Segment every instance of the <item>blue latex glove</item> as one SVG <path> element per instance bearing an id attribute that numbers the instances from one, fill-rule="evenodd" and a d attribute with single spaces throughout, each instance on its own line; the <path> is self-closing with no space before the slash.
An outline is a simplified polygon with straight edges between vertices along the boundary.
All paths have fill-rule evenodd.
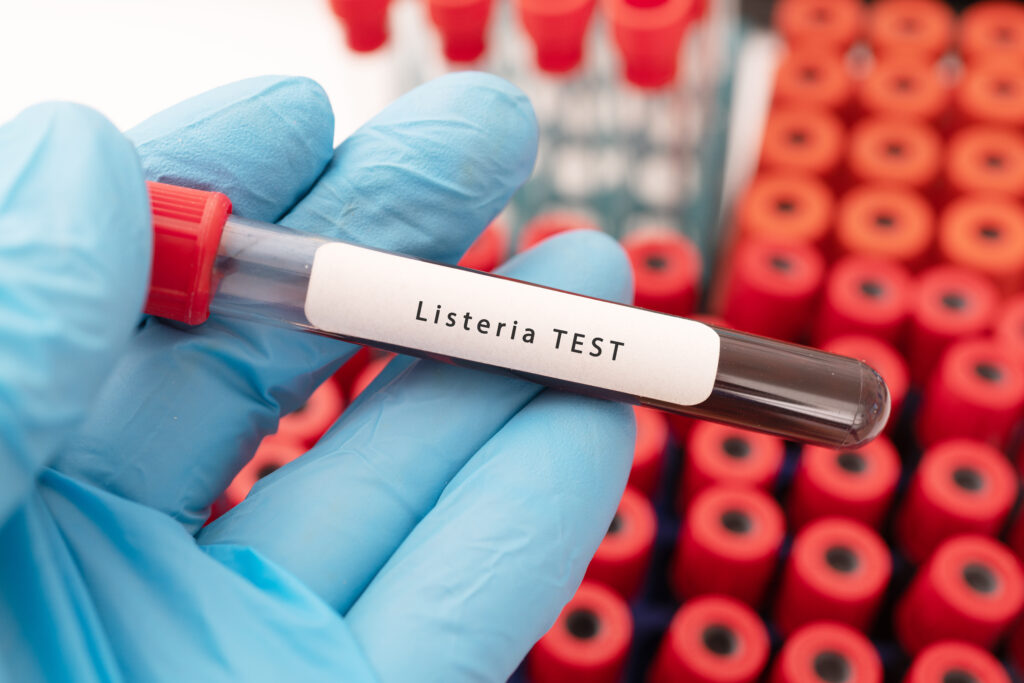
<path id="1" fill-rule="evenodd" d="M 406 95 L 332 151 L 332 114 L 322 89 L 306 79 L 260 78 L 220 88 L 160 114 L 124 136 L 95 112 L 71 104 L 34 107 L 0 129 L 0 587 L 0 677 L 15 680 L 330 680 L 441 681 L 505 679 L 570 598 L 613 514 L 628 472 L 633 442 L 632 412 L 624 406 L 553 392 L 527 382 L 430 362 L 397 358 L 311 452 L 261 482 L 244 502 L 200 532 L 207 509 L 283 414 L 295 408 L 354 351 L 350 345 L 310 335 L 215 318 L 195 329 L 138 317 L 147 283 L 150 240 L 144 177 L 228 193 L 237 214 L 443 261 L 455 261 L 530 173 L 536 145 L 536 123 L 523 95 L 495 77 L 465 73 L 443 78 Z M 595 233 L 575 233 L 550 240 L 504 267 L 508 275 L 609 299 L 629 300 L 629 265 L 612 239 Z"/>

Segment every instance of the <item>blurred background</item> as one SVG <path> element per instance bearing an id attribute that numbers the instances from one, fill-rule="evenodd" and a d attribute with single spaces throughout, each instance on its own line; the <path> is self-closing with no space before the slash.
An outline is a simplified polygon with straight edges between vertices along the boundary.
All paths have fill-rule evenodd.
<path id="1" fill-rule="evenodd" d="M 858 450 L 833 451 L 638 407 L 638 436 L 629 486 L 581 589 L 513 678 L 531 682 L 870 683 L 1007 683 L 1024 673 L 1024 521 L 1019 510 L 1024 389 L 1024 3 L 996 1 L 947 3 L 940 0 L 296 0 L 39 1 L 0 5 L 1 121 L 39 100 L 64 99 L 91 104 L 124 129 L 183 99 L 231 80 L 270 73 L 305 75 L 322 83 L 335 109 L 338 142 L 398 95 L 433 77 L 461 69 L 489 70 L 518 84 L 534 103 L 542 133 L 535 174 L 463 259 L 464 266 L 491 271 L 510 255 L 566 229 L 603 230 L 620 239 L 634 266 L 637 305 L 860 358 L 877 369 L 889 385 L 894 410 L 885 436 Z M 254 482 L 310 447 L 387 362 L 388 356 L 365 348 L 268 438 L 213 511 L 215 517 L 243 498 Z"/>

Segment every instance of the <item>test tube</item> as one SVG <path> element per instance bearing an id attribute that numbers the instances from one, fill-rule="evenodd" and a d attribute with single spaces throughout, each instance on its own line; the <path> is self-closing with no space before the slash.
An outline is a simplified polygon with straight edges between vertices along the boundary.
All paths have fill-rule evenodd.
<path id="1" fill-rule="evenodd" d="M 651 311 L 585 297 L 454 266 L 446 266 L 362 246 L 335 241 L 231 215 L 230 201 L 223 194 L 149 183 L 155 236 L 154 259 L 146 312 L 192 324 L 202 323 L 211 313 L 305 331 L 393 351 L 516 376 L 564 390 L 663 409 L 838 448 L 860 445 L 882 432 L 889 414 L 889 394 L 881 377 L 863 362 Z"/>

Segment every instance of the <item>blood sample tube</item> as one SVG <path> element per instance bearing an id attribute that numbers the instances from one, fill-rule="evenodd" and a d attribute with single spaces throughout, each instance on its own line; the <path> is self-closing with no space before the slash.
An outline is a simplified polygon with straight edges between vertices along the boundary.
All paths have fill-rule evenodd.
<path id="1" fill-rule="evenodd" d="M 344 408 L 345 402 L 342 392 L 335 382 L 325 380 L 312 394 L 306 403 L 293 412 L 283 416 L 279 422 L 278 431 L 271 438 L 291 441 L 305 448 L 311 448 L 337 419 Z"/>
<path id="2" fill-rule="evenodd" d="M 997 59 L 989 59 L 970 64 L 955 88 L 953 97 L 957 122 L 962 125 L 977 124 L 992 124 L 1013 127 L 1024 126 L 1024 79 L 1013 63 Z"/>
<path id="3" fill-rule="evenodd" d="M 292 328 L 357 343 L 519 377 L 590 395 L 734 423 L 838 448 L 865 442 L 882 430 L 889 413 L 888 395 L 882 378 L 861 362 L 640 309 L 315 236 L 230 215 L 230 202 L 224 195 L 150 183 L 155 248 L 146 313 L 199 325 L 212 314 Z"/>
<path id="4" fill-rule="evenodd" d="M 912 378 L 919 383 L 928 377 L 948 345 L 957 338 L 980 334 L 992 326 L 999 298 L 997 288 L 984 277 L 972 271 L 952 265 L 938 265 L 923 271 L 918 278 L 912 300 L 907 358 L 910 362 Z"/>
<path id="5" fill-rule="evenodd" d="M 784 444 L 781 439 L 724 425 L 707 422 L 698 422 L 691 430 L 687 439 L 680 490 L 682 494 L 677 500 L 679 513 L 683 514 L 694 496 L 709 486 L 721 484 L 757 488 L 770 494 L 774 487 L 784 456 Z"/>
<path id="6" fill-rule="evenodd" d="M 902 341 L 904 324 L 907 318 L 912 289 L 912 279 L 908 270 L 900 264 L 868 256 L 850 255 L 842 258 L 833 265 L 826 281 L 820 311 L 817 319 L 815 339 L 818 346 L 838 336 L 859 334 L 877 337 L 892 344 L 898 344 Z"/>
<path id="7" fill-rule="evenodd" d="M 1024 362 L 1024 294 L 1018 294 L 1005 300 L 999 313 L 995 324 L 994 337 L 1019 360 Z"/>
<path id="8" fill-rule="evenodd" d="M 517 0 L 519 15 L 527 34 L 535 45 L 538 68 L 550 73 L 563 73 L 571 71 L 579 65 L 582 59 L 584 38 L 597 0 Z"/>
<path id="9" fill-rule="evenodd" d="M 785 524 L 782 512 L 775 500 L 757 489 L 725 486 L 714 486 L 704 490 L 694 498 L 685 515 L 671 569 L 671 583 L 676 594 L 686 598 L 709 594 L 728 595 L 755 608 L 761 603 L 767 587 L 773 576 L 778 555 L 785 533 Z"/>
<path id="10" fill-rule="evenodd" d="M 990 653 L 972 644 L 952 640 L 936 642 L 923 649 L 914 659 L 909 670 L 903 679 L 903 683 L 1011 683 L 1011 679 L 1002 664 Z"/>
<path id="11" fill-rule="evenodd" d="M 669 413 L 663 413 L 668 420 L 670 432 L 678 443 L 682 444 L 686 442 L 693 426 L 701 421 L 691 417 L 677 413 Z M 711 314 L 696 314 L 689 317 L 693 320 L 707 324 L 717 328 L 726 329 L 735 329 L 719 316 Z"/>
<path id="12" fill-rule="evenodd" d="M 795 341 L 803 338 L 812 315 L 815 310 L 825 270 L 825 261 L 819 250 L 809 245 L 793 244 L 783 245 L 760 240 L 744 239 L 737 245 L 727 277 L 722 315 L 726 321 L 737 329 L 770 337 Z"/>
<path id="13" fill-rule="evenodd" d="M 939 220 L 939 250 L 944 260 L 987 275 L 1005 293 L 1012 293 L 1019 289 L 1024 279 L 1024 212 L 1018 203 L 1007 198 L 977 195 L 965 195 L 954 200 L 943 211 Z"/>
<path id="14" fill-rule="evenodd" d="M 755 178 L 744 194 L 737 209 L 737 227 L 740 235 L 756 239 L 762 239 L 778 244 L 800 243 L 817 244 L 822 242 L 831 228 L 833 219 L 834 199 L 827 185 L 817 178 L 808 175 L 775 171 L 762 173 Z"/>
<path id="15" fill-rule="evenodd" d="M 1000 0 L 991 0 L 972 3 L 962 14 L 959 41 L 959 51 L 969 63 L 981 57 L 988 58 L 1004 58 L 1016 63 L 1024 58 L 1024 7 L 1017 3 Z"/>
<path id="16" fill-rule="evenodd" d="M 828 50 L 804 47 L 790 50 L 782 57 L 776 73 L 773 94 L 775 106 L 787 105 L 824 108 L 835 112 L 843 118 L 851 117 L 854 91 L 854 84 L 842 57 Z"/>
<path id="17" fill-rule="evenodd" d="M 529 221 L 522 229 L 517 246 L 517 251 L 521 252 L 531 248 L 544 240 L 559 234 L 575 230 L 599 230 L 597 224 L 588 216 L 582 213 L 568 210 L 557 210 L 539 214 Z"/>
<path id="18" fill-rule="evenodd" d="M 900 462 L 898 452 L 887 438 L 880 437 L 860 449 L 840 451 L 818 447 L 805 447 L 791 488 L 788 506 L 789 518 L 794 529 L 800 529 L 810 522 L 821 518 L 839 516 L 851 518 L 877 530 L 885 519 L 892 501 L 900 474 Z"/>
<path id="19" fill-rule="evenodd" d="M 873 256 L 899 262 L 912 269 L 922 266 L 927 259 L 934 239 L 935 227 L 935 214 L 929 202 L 919 193 L 911 189 L 879 185 L 859 185 L 845 193 L 838 202 L 836 220 L 835 241 L 840 251 Z"/>
<path id="20" fill-rule="evenodd" d="M 825 350 L 840 355 L 859 359 L 878 370 L 888 387 L 891 399 L 892 409 L 887 429 L 890 433 L 898 421 L 910 383 L 909 369 L 905 360 L 894 347 L 876 338 L 856 335 L 850 335 L 835 338 L 821 347 Z"/>
<path id="21" fill-rule="evenodd" d="M 617 683 L 621 677 L 632 638 L 633 627 L 632 616 L 624 600 L 610 589 L 590 581 L 584 581 L 572 599 L 564 608 L 553 626 L 534 646 L 528 657 L 527 666 L 531 681 L 538 683 Z"/>
<path id="22" fill-rule="evenodd" d="M 643 584 L 649 564 L 657 527 L 657 521 L 653 507 L 644 495 L 627 487 L 606 535 L 597 550 L 587 570 L 586 578 L 606 585 L 628 600 L 637 595 Z"/>
<path id="23" fill-rule="evenodd" d="M 918 437 L 925 446 L 953 437 L 975 438 L 1004 449 L 1024 407 L 1024 369 L 1020 360 L 998 342 L 988 339 L 969 339 L 955 342 L 946 350 L 928 385 L 918 417 Z"/>
<path id="24" fill-rule="evenodd" d="M 661 0 L 657 2 L 629 0 L 603 0 L 602 9 L 609 22 L 613 37 L 624 65 L 626 79 L 635 86 L 653 89 L 666 87 L 675 80 L 679 63 L 679 52 L 683 37 L 696 16 L 697 8 L 695 0 Z"/>
<path id="25" fill-rule="evenodd" d="M 305 451 L 304 447 L 292 441 L 270 438 L 266 438 L 260 444 L 254 456 L 238 473 L 230 484 L 225 493 L 225 498 L 231 507 L 243 500 L 258 480 L 268 476 L 281 467 L 302 455 Z"/>
<path id="26" fill-rule="evenodd" d="M 863 5 L 857 0 L 780 0 L 774 7 L 773 22 L 775 28 L 788 43 L 795 45 L 810 44 L 835 50 L 839 52 L 846 50 L 861 37 L 864 27 Z"/>
<path id="27" fill-rule="evenodd" d="M 882 662 L 875 648 L 864 635 L 845 625 L 829 621 L 822 621 L 803 626 L 786 639 L 773 667 L 770 683 L 881 683 L 883 678 Z"/>
<path id="28" fill-rule="evenodd" d="M 775 606 L 775 622 L 783 633 L 791 633 L 804 624 L 825 620 L 838 621 L 866 633 L 874 620 L 892 573 L 892 561 L 885 543 L 877 533 L 859 522 L 839 517 L 826 517 L 810 523 L 797 534 L 782 574 L 782 583 Z"/>
<path id="29" fill-rule="evenodd" d="M 649 683 L 752 683 L 758 679 L 767 662 L 770 644 L 766 628 L 755 612 L 743 604 L 724 596 L 707 596 L 687 602 L 675 614 L 657 652 L 649 677 Z"/>
<path id="30" fill-rule="evenodd" d="M 940 0 L 882 0 L 872 4 L 868 12 L 867 31 L 869 43 L 875 56 L 885 58 L 893 55 L 910 56 L 932 64 L 952 47 L 955 24 L 954 13 L 948 5 Z"/>
<path id="31" fill-rule="evenodd" d="M 1016 499 L 1018 486 L 1015 472 L 1001 452 L 982 442 L 966 439 L 953 439 L 929 448 L 924 454 L 912 478 L 897 517 L 896 532 L 901 548 L 914 563 L 921 563 L 947 538 L 960 534 L 996 535 L 1001 530 Z"/>
<path id="32" fill-rule="evenodd" d="M 845 151 L 845 131 L 842 121 L 830 110 L 786 104 L 775 107 L 770 114 L 764 130 L 760 161 L 762 171 L 774 170 L 807 174 L 825 179 L 835 188 L 838 184 Z"/>
<path id="33" fill-rule="evenodd" d="M 440 32 L 444 55 L 451 63 L 470 63 L 478 59 L 485 51 L 485 36 L 491 9 L 492 0 L 428 0 L 429 17 Z"/>
<path id="34" fill-rule="evenodd" d="M 388 10 L 389 0 L 331 0 L 331 8 L 344 25 L 348 46 L 355 52 L 370 52 L 380 47 L 386 42 L 388 34 Z"/>
<path id="35" fill-rule="evenodd" d="M 859 85 L 855 96 L 858 113 L 867 116 L 888 116 L 913 118 L 939 128 L 943 123 L 950 106 L 951 91 L 943 75 L 935 64 L 912 56 L 897 56 L 884 59 L 875 64 Z M 916 3 L 921 0 L 909 0 Z"/>
<path id="36" fill-rule="evenodd" d="M 507 229 L 503 221 L 496 218 L 481 234 L 459 261 L 459 266 L 484 271 L 491 271 L 504 262 L 508 256 L 508 247 L 509 239 Z"/>
<path id="37" fill-rule="evenodd" d="M 959 194 L 975 192 L 1004 194 L 1019 199 L 1024 197 L 1024 136 L 1012 129 L 985 125 L 971 125 L 958 130 L 950 139 L 946 150 L 945 171 L 946 195 L 951 198 Z"/>
<path id="38" fill-rule="evenodd" d="M 634 276 L 635 306 L 679 316 L 688 316 L 695 311 L 701 275 L 701 259 L 700 254 L 693 242 L 684 235 L 668 228 L 648 227 L 629 232 L 621 241 L 632 264 Z"/>
<path id="39" fill-rule="evenodd" d="M 660 480 L 668 439 L 669 426 L 665 414 L 651 408 L 636 406 L 634 410 L 637 428 L 633 462 L 629 477 L 629 485 L 649 498 L 653 497 L 657 491 Z"/>
<path id="40" fill-rule="evenodd" d="M 891 117 L 865 118 L 855 126 L 850 134 L 847 164 L 852 183 L 875 182 L 890 185 L 909 187 L 930 196 L 934 193 L 942 161 L 942 142 L 937 132 L 925 123 Z"/>
<path id="41" fill-rule="evenodd" d="M 1019 562 L 1007 548 L 995 540 L 983 536 L 966 535 L 950 538 L 938 547 L 915 576 L 895 608 L 894 625 L 900 643 L 907 652 L 915 654 L 934 642 L 953 639 L 972 643 L 986 649 L 992 648 L 1007 631 L 1024 606 L 1024 579 Z"/>

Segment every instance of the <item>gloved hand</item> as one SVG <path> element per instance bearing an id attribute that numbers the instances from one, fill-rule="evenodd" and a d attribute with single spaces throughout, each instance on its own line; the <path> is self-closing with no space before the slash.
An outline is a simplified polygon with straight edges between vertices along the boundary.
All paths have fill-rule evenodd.
<path id="1" fill-rule="evenodd" d="M 632 411 L 625 406 L 557 393 L 526 381 L 398 357 L 310 452 L 262 481 L 242 504 L 202 530 L 209 506 L 283 414 L 295 408 L 354 351 L 337 340 L 215 318 L 195 329 L 139 316 L 147 284 L 150 241 L 145 178 L 226 192 L 238 215 L 453 263 L 530 173 L 536 144 L 536 124 L 524 96 L 495 77 L 465 73 L 440 79 L 403 97 L 332 152 L 332 115 L 324 92 L 310 80 L 262 77 L 223 87 L 174 107 L 124 135 L 91 110 L 71 105 L 38 105 L 0 129 L 0 599 L 0 679 L 99 680 L 447 681 L 506 678 L 574 591 L 614 512 L 628 472 L 633 442 Z M 627 300 L 631 287 L 627 262 L 612 239 L 583 231 L 555 238 L 507 264 L 502 273 L 603 298 Z"/>

